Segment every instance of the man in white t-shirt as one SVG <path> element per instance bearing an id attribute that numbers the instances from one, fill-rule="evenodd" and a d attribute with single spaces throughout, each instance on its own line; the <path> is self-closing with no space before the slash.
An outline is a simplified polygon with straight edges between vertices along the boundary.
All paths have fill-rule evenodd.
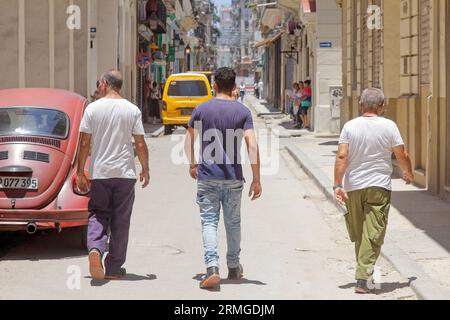
<path id="1" fill-rule="evenodd" d="M 139 178 L 145 188 L 149 183 L 148 149 L 144 138 L 145 134 L 142 122 L 142 114 L 138 107 L 120 96 L 120 92 L 123 81 L 119 71 L 109 71 L 102 75 L 98 91 L 102 98 L 89 105 L 86 109 L 80 127 L 81 138 L 77 171 L 76 185 L 80 193 L 90 193 L 88 235 L 89 264 L 91 276 L 95 279 L 119 279 L 127 273 L 122 267 L 126 259 L 130 222 L 134 200 L 134 189 L 137 177 L 135 164 L 132 137 L 134 137 L 137 156 L 141 164 L 142 170 Z M 85 164 L 91 148 L 90 184 L 84 172 Z M 105 260 L 105 268 L 103 268 L 102 258 L 106 250 L 108 235 L 108 227 L 111 231 L 111 235 L 108 255 Z"/>
<path id="2" fill-rule="evenodd" d="M 346 205 L 348 212 L 345 217 L 346 223 L 351 241 L 355 243 L 355 248 L 357 264 L 356 271 L 356 293 L 370 293 L 367 282 L 372 276 L 376 262 L 380 254 L 386 231 L 391 195 L 392 153 L 394 153 L 404 174 L 403 178 L 407 184 L 413 183 L 413 177 L 411 161 L 405 147 L 397 125 L 392 121 L 382 117 L 385 110 L 385 97 L 381 90 L 372 88 L 364 91 L 361 96 L 360 107 L 361 116 L 346 123 L 341 134 L 335 168 L 335 197 L 341 203 Z"/>

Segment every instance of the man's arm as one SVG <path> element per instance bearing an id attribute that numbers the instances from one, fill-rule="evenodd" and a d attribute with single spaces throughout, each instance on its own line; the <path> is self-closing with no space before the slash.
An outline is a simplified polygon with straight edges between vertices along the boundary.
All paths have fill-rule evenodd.
<path id="1" fill-rule="evenodd" d="M 197 133 L 195 129 L 189 126 L 186 134 L 185 145 L 185 152 L 187 156 L 190 166 L 189 172 L 191 177 L 196 180 L 198 176 L 198 166 L 197 162 L 195 158 L 195 142 L 197 135 Z"/>
<path id="2" fill-rule="evenodd" d="M 80 145 L 78 153 L 77 168 L 76 185 L 80 192 L 84 193 L 88 193 L 88 181 L 85 175 L 85 167 L 87 159 L 89 155 L 92 135 L 87 133 L 81 133 L 80 138 Z"/>
<path id="3" fill-rule="evenodd" d="M 335 167 L 335 179 L 334 190 L 336 199 L 343 205 L 347 199 L 347 194 L 343 187 L 343 180 L 348 164 L 348 152 L 349 144 L 339 144 L 338 151 L 336 158 Z"/>
<path id="4" fill-rule="evenodd" d="M 148 186 L 150 181 L 149 164 L 149 154 L 147 145 L 145 141 L 145 137 L 142 135 L 133 135 L 135 142 L 136 153 L 137 155 L 142 168 L 142 170 L 140 174 L 140 182 L 143 182 L 142 188 L 144 188 Z"/>
<path id="5" fill-rule="evenodd" d="M 414 178 L 412 170 L 412 165 L 410 157 L 404 145 L 400 145 L 393 148 L 393 151 L 397 160 L 398 160 L 401 170 L 402 168 L 403 174 L 403 179 L 407 182 L 405 183 L 410 184 L 413 182 Z"/>
<path id="6" fill-rule="evenodd" d="M 252 170 L 253 178 L 249 193 L 249 197 L 252 197 L 252 200 L 256 200 L 261 196 L 262 192 L 261 182 L 260 175 L 260 160 L 259 147 L 257 142 L 255 133 L 253 129 L 250 129 L 245 131 L 244 135 Z"/>

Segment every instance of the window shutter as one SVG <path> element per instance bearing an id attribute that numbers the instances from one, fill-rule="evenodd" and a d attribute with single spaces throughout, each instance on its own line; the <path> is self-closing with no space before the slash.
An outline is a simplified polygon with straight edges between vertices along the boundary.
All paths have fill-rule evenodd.
<path id="1" fill-rule="evenodd" d="M 361 3 L 361 11 L 360 13 L 361 19 L 361 74 L 362 90 L 366 89 L 369 84 L 369 58 L 368 54 L 369 50 L 368 42 L 369 36 L 369 32 L 367 26 L 367 17 L 368 0 L 362 0 Z"/>
<path id="2" fill-rule="evenodd" d="M 382 87 L 381 82 L 382 57 L 382 30 L 374 29 L 372 32 L 372 75 L 373 87 L 380 88 Z M 375 0 L 373 5 L 377 5 L 381 7 L 381 0 Z"/>
<path id="3" fill-rule="evenodd" d="M 420 81 L 422 85 L 430 84 L 431 50 L 431 0 L 420 0 L 420 29 L 419 33 L 420 37 L 419 39 L 420 43 Z"/>

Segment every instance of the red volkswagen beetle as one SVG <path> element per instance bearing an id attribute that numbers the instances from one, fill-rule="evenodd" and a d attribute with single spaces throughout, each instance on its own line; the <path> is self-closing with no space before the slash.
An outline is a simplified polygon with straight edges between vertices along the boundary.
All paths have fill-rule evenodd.
<path id="1" fill-rule="evenodd" d="M 56 229 L 60 231 L 65 228 L 80 227 L 82 243 L 85 246 L 85 237 L 88 214 L 88 195 L 79 193 L 74 184 L 76 169 L 76 158 L 79 140 L 79 127 L 87 101 L 84 97 L 68 91 L 53 89 L 10 89 L 0 91 L 0 230 L 5 231 L 25 230 L 31 235 L 42 229 Z"/>

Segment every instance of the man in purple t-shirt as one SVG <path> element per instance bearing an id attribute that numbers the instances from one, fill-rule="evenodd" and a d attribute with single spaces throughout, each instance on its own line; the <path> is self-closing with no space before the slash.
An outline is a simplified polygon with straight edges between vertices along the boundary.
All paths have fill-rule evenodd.
<path id="1" fill-rule="evenodd" d="M 233 99 L 232 93 L 236 86 L 236 73 L 230 68 L 219 68 L 215 74 L 214 90 L 217 94 L 216 98 L 199 105 L 194 111 L 190 120 L 186 140 L 186 150 L 190 163 L 190 174 L 192 178 L 198 180 L 197 202 L 200 208 L 204 248 L 204 258 L 207 270 L 206 275 L 200 284 L 200 288 L 205 289 L 213 288 L 220 284 L 217 230 L 220 213 L 220 209 L 222 205 L 227 237 L 227 255 L 228 279 L 239 280 L 243 275 L 243 268 L 239 261 L 241 234 L 241 221 L 240 212 L 242 192 L 245 180 L 243 176 L 240 154 L 242 139 L 246 142 L 253 175 L 253 181 L 250 188 L 249 196 L 254 200 L 258 199 L 262 192 L 260 180 L 260 163 L 258 146 L 254 130 L 251 112 L 247 107 Z M 196 137 L 200 137 L 201 153 L 198 161 L 196 161 L 194 146 Z"/>

